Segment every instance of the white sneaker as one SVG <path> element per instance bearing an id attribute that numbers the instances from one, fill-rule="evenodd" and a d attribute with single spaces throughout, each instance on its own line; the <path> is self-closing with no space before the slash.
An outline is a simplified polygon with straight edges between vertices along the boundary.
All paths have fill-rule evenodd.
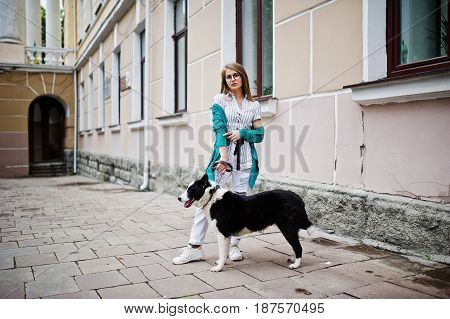
<path id="1" fill-rule="evenodd" d="M 243 256 L 237 245 L 230 245 L 229 254 L 229 256 L 230 260 L 235 261 L 241 261 L 243 258 Z"/>
<path id="2" fill-rule="evenodd" d="M 185 247 L 179 250 L 180 255 L 172 259 L 173 263 L 173 264 L 177 265 L 184 264 L 188 263 L 192 261 L 196 261 L 201 259 L 205 256 L 201 248 L 197 249 L 190 246 Z"/>

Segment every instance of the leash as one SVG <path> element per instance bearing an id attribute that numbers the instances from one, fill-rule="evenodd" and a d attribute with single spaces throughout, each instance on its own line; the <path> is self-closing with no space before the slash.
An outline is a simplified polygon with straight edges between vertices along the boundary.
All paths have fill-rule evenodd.
<path id="1" fill-rule="evenodd" d="M 236 162 L 237 160 L 236 169 L 238 171 L 240 171 L 241 167 L 240 168 L 240 163 L 241 147 L 244 143 L 244 139 L 242 138 L 236 142 L 236 144 L 235 149 L 233 155 L 237 156 Z"/>
<path id="2" fill-rule="evenodd" d="M 216 170 L 217 166 L 220 164 L 222 164 L 226 166 L 226 172 L 231 172 L 233 170 L 233 166 L 229 163 L 225 161 L 219 160 L 220 161 L 216 161 L 211 167 L 212 170 Z M 218 187 L 220 185 L 223 178 L 225 174 L 221 174 L 221 176 L 219 180 L 217 182 Z"/>

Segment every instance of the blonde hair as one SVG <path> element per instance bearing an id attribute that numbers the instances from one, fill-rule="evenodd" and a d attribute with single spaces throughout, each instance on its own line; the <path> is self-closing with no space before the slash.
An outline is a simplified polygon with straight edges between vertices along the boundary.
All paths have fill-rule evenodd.
<path id="1" fill-rule="evenodd" d="M 244 68 L 241 64 L 237 63 L 231 63 L 224 66 L 221 72 L 222 81 L 221 82 L 221 92 L 222 94 L 226 94 L 230 92 L 230 89 L 226 81 L 226 70 L 228 69 L 236 71 L 241 77 L 242 81 L 242 87 L 244 95 L 245 96 L 246 96 L 248 100 L 253 101 L 253 98 L 251 93 L 250 88 L 248 77 L 246 72 Z"/>

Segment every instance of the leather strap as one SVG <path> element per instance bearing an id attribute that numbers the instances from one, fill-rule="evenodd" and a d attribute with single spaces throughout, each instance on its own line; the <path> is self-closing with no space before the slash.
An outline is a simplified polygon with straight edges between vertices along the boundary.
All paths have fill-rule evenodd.
<path id="1" fill-rule="evenodd" d="M 218 161 L 217 161 L 213 164 L 211 168 L 213 169 L 211 170 L 215 170 L 219 164 L 222 164 L 227 166 L 226 171 L 227 172 L 231 172 L 233 169 L 232 165 L 229 163 L 225 161 L 220 160 Z"/>

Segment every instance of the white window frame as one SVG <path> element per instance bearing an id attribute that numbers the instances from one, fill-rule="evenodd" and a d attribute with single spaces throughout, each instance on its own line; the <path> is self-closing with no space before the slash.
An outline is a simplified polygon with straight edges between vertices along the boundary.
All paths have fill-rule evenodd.
<path id="1" fill-rule="evenodd" d="M 173 0 L 168 0 L 165 4 L 165 15 L 164 60 L 164 71 L 163 100 L 164 101 L 163 105 L 162 116 L 174 114 L 175 110 L 175 62 L 174 64 L 175 48 L 174 42 L 172 36 L 174 32 L 174 5 Z"/>
<path id="2" fill-rule="evenodd" d="M 141 83 L 142 77 L 146 75 L 141 73 L 141 52 L 142 48 L 141 37 L 141 33 L 145 31 L 144 27 L 144 23 L 140 23 L 137 27 L 133 35 L 133 63 L 132 67 L 133 69 L 132 88 L 133 86 L 132 95 L 132 122 L 140 121 L 143 117 L 141 110 L 141 97 L 144 93 L 141 88 Z M 144 85 L 148 85 L 148 80 L 144 78 Z M 147 35 L 145 35 L 147 41 Z"/>
<path id="3" fill-rule="evenodd" d="M 88 77 L 88 81 L 87 104 L 88 108 L 87 109 L 88 113 L 87 114 L 88 125 L 86 129 L 91 130 L 93 129 L 93 114 L 94 110 L 93 99 L 93 73 L 90 73 Z"/>
<path id="4" fill-rule="evenodd" d="M 119 69 L 120 65 L 120 61 L 118 61 L 120 52 L 120 49 L 116 49 L 112 55 L 112 66 L 111 89 L 112 110 L 111 115 L 111 126 L 120 125 L 120 92 L 119 83 L 120 71 Z"/>
<path id="5" fill-rule="evenodd" d="M 97 94 L 98 100 L 98 109 L 97 124 L 97 128 L 102 128 L 104 127 L 105 113 L 105 101 L 104 94 L 105 80 L 104 63 L 101 63 L 98 67 L 98 96 Z"/>
<path id="6" fill-rule="evenodd" d="M 84 37 L 85 35 L 84 20 L 84 0 L 79 0 L 78 3 L 79 7 L 78 14 L 78 28 L 79 38 L 80 42 Z"/>
<path id="7" fill-rule="evenodd" d="M 84 82 L 82 82 L 80 83 L 79 94 L 79 130 L 80 132 L 84 131 Z"/>

